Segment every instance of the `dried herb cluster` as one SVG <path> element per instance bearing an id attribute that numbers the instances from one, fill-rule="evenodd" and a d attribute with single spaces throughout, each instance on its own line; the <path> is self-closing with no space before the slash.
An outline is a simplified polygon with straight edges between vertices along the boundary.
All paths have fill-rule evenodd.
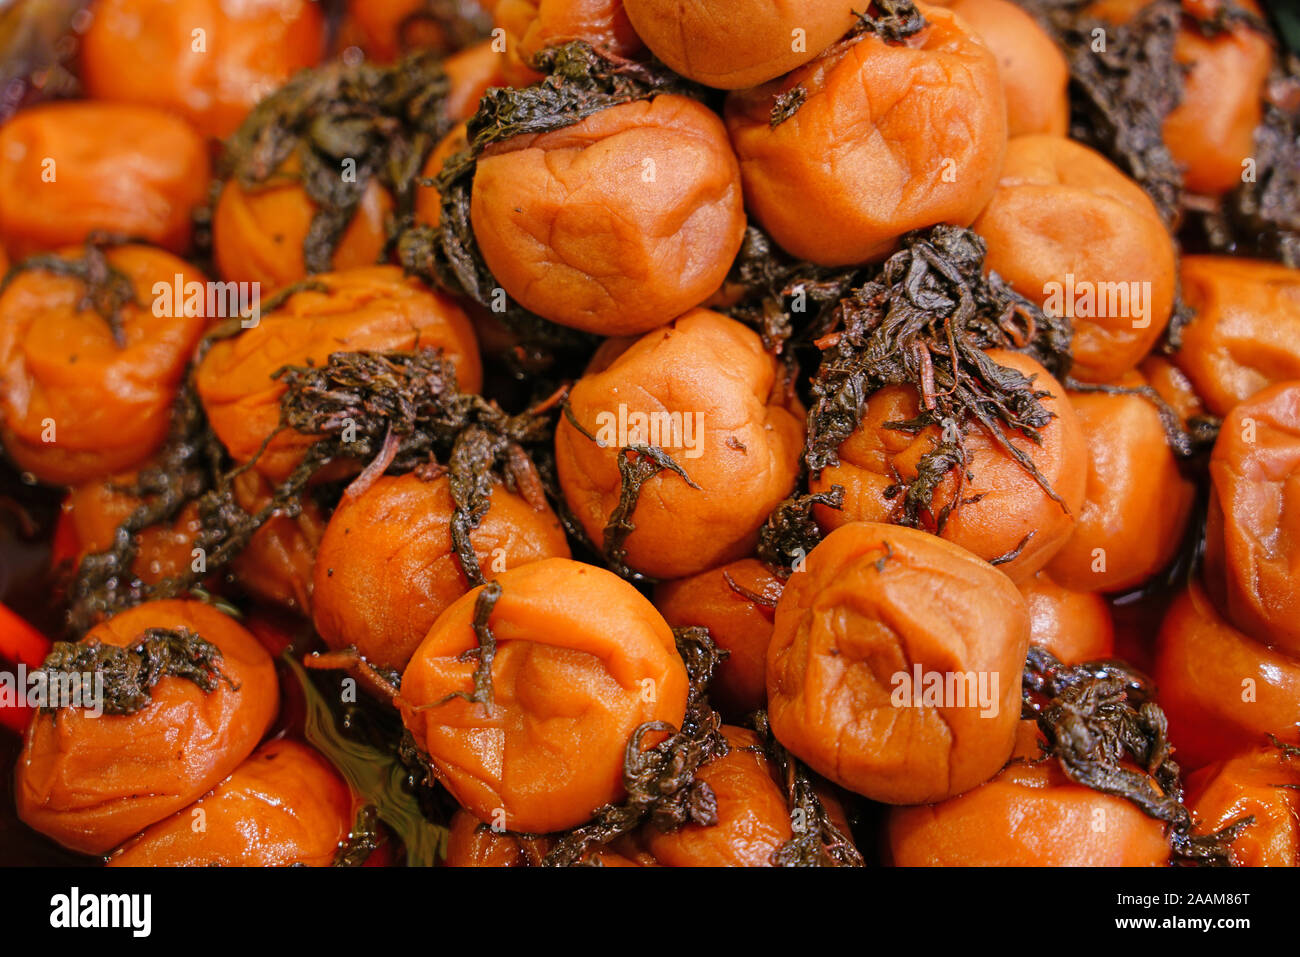
<path id="1" fill-rule="evenodd" d="M 487 399 L 457 390 L 454 366 L 435 349 L 410 353 L 334 353 L 323 367 L 287 367 L 276 374 L 288 387 L 281 403 L 281 427 L 320 437 L 257 520 L 258 525 L 275 510 L 293 508 L 313 474 L 336 459 L 368 459 L 370 463 L 346 494 L 358 496 L 377 475 L 423 468 L 437 472 L 439 453 L 447 459 L 456 511 L 452 531 L 458 557 L 472 583 L 483 581 L 468 535 L 487 511 L 493 474 L 503 474 L 510 488 L 535 501 L 539 493 L 537 479 L 521 443 L 544 442 L 550 428 L 547 418 L 527 413 L 511 417 Z M 237 507 L 225 482 L 222 508 Z"/>
<path id="2" fill-rule="evenodd" d="M 826 492 L 792 496 L 781 503 L 774 509 L 760 530 L 756 556 L 776 571 L 779 577 L 787 578 L 795 566 L 819 544 L 823 535 L 814 517 L 813 509 L 817 504 L 840 510 L 843 503 L 844 490 L 842 486 L 836 485 Z"/>
<path id="3" fill-rule="evenodd" d="M 299 73 L 274 93 L 262 100 L 226 144 L 220 174 L 223 179 L 234 178 L 242 189 L 250 192 L 291 182 L 299 183 L 317 208 L 302 247 L 308 273 L 329 272 L 336 248 L 373 180 L 383 185 L 393 197 L 397 220 L 411 213 L 418 174 L 429 153 L 451 126 L 443 104 L 451 86 L 437 52 L 419 51 L 390 66 L 337 61 Z M 285 164 L 296 160 L 296 169 Z"/>
<path id="4" fill-rule="evenodd" d="M 56 643 L 40 669 L 52 680 L 60 674 L 102 673 L 104 682 L 103 713 L 113 715 L 132 715 L 150 705 L 152 688 L 162 679 L 171 676 L 189 680 L 209 694 L 223 681 L 236 688 L 219 666 L 222 655 L 217 647 L 187 629 L 148 628 L 130 644 L 124 647 L 93 641 Z"/>
<path id="5" fill-rule="evenodd" d="M 286 367 L 275 373 L 288 387 L 281 400 L 280 428 L 318 437 L 293 472 L 257 511 L 248 511 L 239 502 L 234 483 L 256 460 L 210 477 L 213 457 L 221 454 L 191 390 L 183 391 L 174 438 L 163 452 L 163 464 L 142 474 L 139 485 L 147 500 L 117 532 L 111 550 L 84 559 L 71 590 L 70 627 L 80 632 L 101 618 L 142 601 L 194 592 L 206 575 L 225 566 L 243 550 L 259 528 L 275 515 L 298 516 L 314 475 L 338 459 L 370 462 L 345 494 L 360 494 L 379 474 L 417 470 L 428 476 L 448 472 L 455 509 L 451 531 L 457 556 L 471 583 L 484 581 L 469 536 L 488 510 L 493 483 L 498 478 L 536 507 L 545 502 L 545 490 L 525 447 L 548 443 L 553 425 L 543 410 L 511 415 L 481 396 L 458 391 L 454 368 L 436 349 L 412 353 L 336 353 L 321 367 Z M 194 542 L 206 557 L 203 570 L 151 585 L 142 584 L 130 571 L 136 552 L 135 533 L 174 516 L 197 494 L 200 531 Z"/>
<path id="6" fill-rule="evenodd" d="M 832 312 L 832 329 L 819 342 L 824 354 L 812 382 L 805 455 L 806 465 L 813 474 L 838 463 L 837 449 L 859 425 L 869 395 L 887 385 L 915 386 L 922 402 L 915 419 L 887 426 L 913 435 L 936 425 L 943 435 L 920 460 L 915 481 L 895 483 L 891 491 L 898 500 L 896 522 L 917 528 L 943 478 L 952 471 L 958 479 L 955 495 L 933 515 L 938 530 L 959 506 L 967 461 L 965 435 L 978 427 L 1034 478 L 1054 500 L 1061 501 L 1026 453 L 1010 443 L 1011 434 L 1020 433 L 1036 441 L 1053 416 L 1040 401 L 1047 396 L 1019 371 L 996 363 L 984 350 L 1011 349 L 1032 357 L 1061 379 L 1070 369 L 1070 321 L 1049 315 L 1011 289 L 996 273 L 983 274 L 984 240 L 969 230 L 946 226 L 906 235 L 900 248 L 866 283 L 852 291 Z"/>
<path id="7" fill-rule="evenodd" d="M 1024 671 L 1024 716 L 1035 720 L 1047 741 L 1046 750 L 1071 781 L 1100 792 L 1124 798 L 1147 815 L 1164 823 L 1175 862 L 1210 865 L 1231 865 L 1230 844 L 1254 820 L 1251 816 L 1210 835 L 1193 834 L 1194 818 L 1184 803 L 1180 766 L 1173 760 L 1164 713 L 1151 698 L 1152 689 L 1146 678 L 1118 662 L 1095 662 L 1066 667 L 1043 648 L 1030 648 Z"/>
<path id="8" fill-rule="evenodd" d="M 1019 0 L 1046 26 L 1069 63 L 1072 114 L 1070 136 L 1107 156 L 1148 193 L 1168 228 L 1178 221 L 1182 196 L 1182 175 L 1163 138 L 1163 123 L 1181 101 L 1185 75 L 1174 56 L 1174 42 L 1183 17 L 1179 0 L 1155 0 L 1140 10 L 1131 21 L 1119 25 L 1084 14 L 1090 0 Z"/>

